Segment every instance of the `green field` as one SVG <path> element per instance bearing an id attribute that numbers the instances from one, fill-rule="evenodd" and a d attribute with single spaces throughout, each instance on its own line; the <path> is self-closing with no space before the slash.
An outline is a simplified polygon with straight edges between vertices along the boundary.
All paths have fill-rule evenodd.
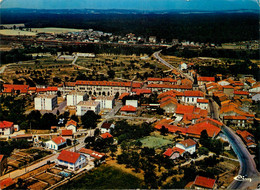
<path id="1" fill-rule="evenodd" d="M 141 142 L 143 147 L 155 148 L 159 148 L 163 146 L 170 145 L 172 145 L 174 142 L 167 139 L 164 139 L 163 136 L 156 137 L 154 136 L 147 136 L 149 137 L 145 137 L 141 139 L 139 139 Z"/>
<path id="2" fill-rule="evenodd" d="M 25 36 L 23 35 L 28 36 L 36 36 L 36 33 L 34 32 L 24 31 L 18 30 L 4 29 L 2 30 L 0 30 L 0 34 L 3 35 L 15 35 L 13 36 L 18 35 L 20 35 Z"/>
<path id="3" fill-rule="evenodd" d="M 62 33 L 73 32 L 77 32 L 82 31 L 82 29 L 78 29 L 66 28 L 58 28 L 52 27 L 48 27 L 46 28 L 31 28 L 32 31 L 39 33 L 43 32 L 48 33 L 55 33 L 57 34 Z"/>
<path id="4" fill-rule="evenodd" d="M 140 188 L 142 181 L 138 178 L 132 175 L 110 166 L 100 166 L 99 168 L 95 169 L 95 170 L 83 175 L 79 178 L 64 185 L 58 188 L 58 189 L 62 190 L 66 189 L 70 190 L 71 189 L 135 189 Z"/>

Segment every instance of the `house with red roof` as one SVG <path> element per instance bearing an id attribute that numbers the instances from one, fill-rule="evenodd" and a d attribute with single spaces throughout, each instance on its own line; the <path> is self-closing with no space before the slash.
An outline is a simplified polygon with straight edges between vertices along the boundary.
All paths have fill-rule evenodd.
<path id="1" fill-rule="evenodd" d="M 68 169 L 76 171 L 77 170 L 83 168 L 87 164 L 85 156 L 79 153 L 69 151 L 65 150 L 62 150 L 58 157 L 55 164 L 67 167 Z"/>
<path id="2" fill-rule="evenodd" d="M 216 184 L 216 180 L 211 178 L 201 176 L 197 175 L 199 176 L 196 176 L 195 181 L 193 183 L 192 187 L 196 189 L 215 189 L 217 188 Z"/>
<path id="3" fill-rule="evenodd" d="M 7 157 L 4 155 L 0 154 L 0 176 L 2 176 L 3 175 L 5 170 L 7 169 Z"/>
<path id="4" fill-rule="evenodd" d="M 104 153 L 100 153 L 96 151 L 90 149 L 82 148 L 79 150 L 79 153 L 85 155 L 88 160 L 97 160 L 101 163 L 105 161 L 105 155 Z"/>
<path id="5" fill-rule="evenodd" d="M 14 124 L 13 122 L 5 121 L 0 121 L 0 135 L 9 135 L 13 133 L 14 131 Z"/>
<path id="6" fill-rule="evenodd" d="M 29 85 L 28 87 L 28 85 L 12 84 L 3 84 L 3 86 L 4 90 L 2 92 L 5 94 L 27 94 L 28 92 Z"/>
<path id="7" fill-rule="evenodd" d="M 58 150 L 66 146 L 66 141 L 63 137 L 59 136 L 57 137 L 55 137 L 50 140 L 46 142 L 46 148 L 52 149 L 54 150 Z"/>
<path id="8" fill-rule="evenodd" d="M 65 129 L 61 131 L 61 136 L 66 139 L 69 138 L 73 138 L 73 131 L 71 130 Z"/>
<path id="9" fill-rule="evenodd" d="M 106 123 L 103 123 L 100 129 L 100 130 L 102 134 L 105 133 L 110 133 L 112 128 L 116 127 L 115 126 L 113 123 L 109 123 L 105 122 Z"/>
<path id="10" fill-rule="evenodd" d="M 161 108 L 166 112 L 164 113 L 171 114 L 175 113 L 175 111 L 177 107 L 178 102 L 175 98 L 171 97 L 167 97 L 163 98 L 160 102 L 160 108 Z"/>
<path id="11" fill-rule="evenodd" d="M 246 130 L 242 131 L 238 130 L 236 132 L 242 139 L 248 148 L 254 148 L 256 147 L 256 143 L 253 135 L 247 131 Z"/>
<path id="12" fill-rule="evenodd" d="M 207 99 L 197 99 L 197 105 L 196 103 L 197 107 L 198 107 L 204 110 L 207 110 L 208 108 L 209 100 Z"/>
<path id="13" fill-rule="evenodd" d="M 76 133 L 77 131 L 77 122 L 73 120 L 71 120 L 67 121 L 67 123 L 65 125 L 66 129 L 68 130 L 72 130 L 73 133 Z"/>
<path id="14" fill-rule="evenodd" d="M 113 137 L 110 133 L 106 132 L 108 133 L 104 133 L 99 136 L 103 139 L 113 138 Z"/>
<path id="15" fill-rule="evenodd" d="M 6 178 L 0 181 L 0 189 L 2 190 L 8 188 L 9 189 L 13 189 L 14 188 L 16 183 L 15 182 L 12 178 L 8 177 L 10 178 Z"/>
<path id="16" fill-rule="evenodd" d="M 215 82 L 215 77 L 204 77 L 202 76 L 197 78 L 198 82 L 198 85 L 203 85 L 210 82 Z"/>
<path id="17" fill-rule="evenodd" d="M 144 97 L 149 97 L 151 95 L 152 91 L 149 89 L 132 89 L 132 92 L 136 94 L 137 95 L 144 95 Z"/>
<path id="18" fill-rule="evenodd" d="M 245 127 L 247 123 L 247 117 L 245 116 L 225 116 L 224 115 L 223 120 L 226 125 L 235 125 L 241 127 Z"/>
<path id="19" fill-rule="evenodd" d="M 184 154 L 185 150 L 181 149 L 177 147 L 172 147 L 174 148 L 169 148 L 162 154 L 165 156 L 169 158 L 170 159 L 174 159 L 178 158 Z"/>
<path id="20" fill-rule="evenodd" d="M 186 139 L 186 140 L 176 143 L 176 147 L 185 150 L 185 152 L 190 152 L 188 153 L 193 154 L 196 150 L 196 143 L 197 145 L 196 141 L 195 141 L 191 139 Z"/>
<path id="21" fill-rule="evenodd" d="M 188 90 L 190 91 L 185 91 L 184 94 L 183 98 L 182 96 L 182 101 L 189 104 L 197 104 L 197 99 L 201 99 L 204 98 L 204 93 L 200 91 L 196 90 L 192 91 Z"/>
<path id="22" fill-rule="evenodd" d="M 234 91 L 234 96 L 237 97 L 235 96 L 242 98 L 248 98 L 249 94 L 249 92 L 247 91 Z"/>
<path id="23" fill-rule="evenodd" d="M 121 114 L 126 115 L 132 115 L 136 114 L 137 108 L 133 106 L 129 105 L 126 105 L 122 107 L 120 111 L 121 111 Z"/>

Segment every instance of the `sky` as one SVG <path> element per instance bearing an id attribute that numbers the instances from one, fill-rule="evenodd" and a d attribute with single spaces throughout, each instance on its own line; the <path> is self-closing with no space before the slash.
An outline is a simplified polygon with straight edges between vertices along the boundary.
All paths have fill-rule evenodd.
<path id="1" fill-rule="evenodd" d="M 201 10 L 205 11 L 220 10 L 226 10 L 249 9 L 259 9 L 259 0 L 0 0 L 1 4 L 1 8 L 21 8 L 44 9 L 117 9 L 140 10 L 151 10 L 155 11 L 168 10 L 178 10 L 182 9 L 189 10 Z"/>

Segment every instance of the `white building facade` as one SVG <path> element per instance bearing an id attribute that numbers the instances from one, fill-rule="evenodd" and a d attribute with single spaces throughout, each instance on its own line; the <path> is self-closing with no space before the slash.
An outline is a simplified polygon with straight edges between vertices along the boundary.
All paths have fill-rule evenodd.
<path id="1" fill-rule="evenodd" d="M 71 93 L 67 95 L 67 106 L 76 106 L 79 102 L 84 101 L 88 100 L 87 99 L 87 94 L 83 92 L 78 92 L 72 91 Z"/>
<path id="2" fill-rule="evenodd" d="M 52 111 L 55 107 L 57 104 L 57 96 L 55 95 L 40 95 L 36 97 L 35 97 L 34 101 L 35 105 L 35 110 L 45 110 Z"/>
<path id="3" fill-rule="evenodd" d="M 101 96 L 99 97 L 94 101 L 101 103 L 100 104 L 100 109 L 113 109 L 113 108 L 115 104 L 115 98 L 112 96 L 109 97 Z"/>
<path id="4" fill-rule="evenodd" d="M 92 111 L 96 113 L 97 114 L 99 114 L 100 110 L 100 102 L 92 101 L 94 100 L 90 100 L 88 101 L 82 101 L 77 104 L 76 115 L 78 116 L 82 116 L 88 111 Z"/>

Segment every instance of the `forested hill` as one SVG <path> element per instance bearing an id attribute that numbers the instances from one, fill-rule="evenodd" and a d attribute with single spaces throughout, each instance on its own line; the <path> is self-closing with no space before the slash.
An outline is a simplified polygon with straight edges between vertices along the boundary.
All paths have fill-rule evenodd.
<path id="1" fill-rule="evenodd" d="M 26 27 L 36 28 L 41 27 L 61 27 L 87 29 L 91 28 L 95 30 L 100 30 L 106 32 L 111 32 L 115 34 L 122 35 L 129 33 L 134 33 L 139 36 L 155 36 L 159 39 L 163 38 L 170 42 L 173 39 L 186 40 L 198 42 L 207 42 L 218 43 L 260 39 L 258 35 L 259 29 L 259 13 L 247 11 L 220 12 L 210 13 L 203 12 L 199 13 L 179 12 L 154 13 L 150 12 L 146 13 L 129 11 L 115 11 L 117 10 L 100 12 L 87 10 L 48 10 L 6 9 L 1 9 L 1 23 L 6 24 L 25 23 Z"/>

